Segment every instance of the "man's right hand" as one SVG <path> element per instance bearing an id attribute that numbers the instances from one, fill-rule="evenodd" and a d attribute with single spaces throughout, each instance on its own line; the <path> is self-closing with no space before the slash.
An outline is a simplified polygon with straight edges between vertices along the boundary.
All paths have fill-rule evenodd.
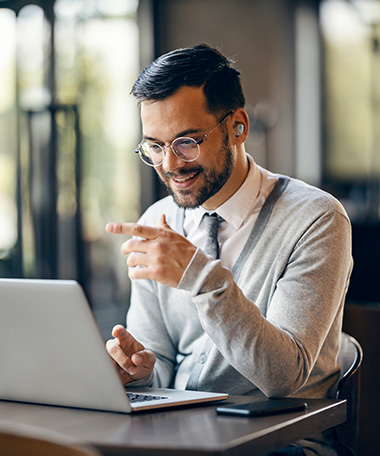
<path id="1" fill-rule="evenodd" d="M 112 331 L 112 335 L 114 338 L 107 341 L 106 348 L 114 363 L 118 370 L 119 375 L 124 385 L 134 380 L 142 379 L 150 375 L 153 370 L 156 360 L 156 358 L 153 352 L 145 349 L 143 345 L 136 340 L 122 325 L 116 325 Z"/>

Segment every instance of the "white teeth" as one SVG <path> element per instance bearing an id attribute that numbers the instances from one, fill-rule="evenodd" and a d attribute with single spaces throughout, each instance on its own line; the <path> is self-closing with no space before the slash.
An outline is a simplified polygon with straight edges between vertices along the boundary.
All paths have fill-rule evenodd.
<path id="1" fill-rule="evenodd" d="M 177 182 L 182 183 L 187 181 L 191 179 L 196 175 L 194 174 L 190 176 L 188 176 L 182 179 L 177 179 L 179 178 L 173 179 Z"/>

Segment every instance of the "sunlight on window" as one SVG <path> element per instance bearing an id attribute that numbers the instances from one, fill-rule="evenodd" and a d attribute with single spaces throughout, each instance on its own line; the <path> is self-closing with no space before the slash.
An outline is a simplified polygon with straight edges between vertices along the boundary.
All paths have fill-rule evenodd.
<path id="1" fill-rule="evenodd" d="M 45 76 L 47 48 L 49 36 L 47 23 L 44 17 L 43 11 L 40 7 L 33 5 L 28 5 L 21 9 L 17 19 L 18 64 L 18 75 L 20 86 L 20 100 L 21 104 L 24 109 L 38 109 L 46 106 L 50 101 L 50 97 L 46 87 L 46 80 Z"/>
<path id="2" fill-rule="evenodd" d="M 7 253 L 15 244 L 17 240 L 17 213 L 16 206 L 11 198 L 5 196 L 0 194 L 0 258 L 6 257 Z M 0 166 L 3 166 L 3 163 L 0 163 Z"/>
<path id="3" fill-rule="evenodd" d="M 365 178 L 372 172 L 371 123 L 371 43 L 369 30 L 365 23 L 361 20 L 356 10 L 347 2 L 340 0 L 328 0 L 321 3 L 321 24 L 323 37 L 325 44 L 325 80 L 326 100 L 325 104 L 326 126 L 326 173 L 328 177 L 340 180 L 351 179 L 355 180 Z"/>
<path id="4" fill-rule="evenodd" d="M 135 100 L 130 95 L 130 89 L 139 72 L 138 49 L 138 30 L 135 17 L 138 4 L 136 0 L 102 1 L 97 2 L 60 0 L 55 5 L 56 19 L 56 64 L 57 100 L 65 105 L 78 106 L 80 117 L 81 161 L 82 168 L 81 197 L 83 237 L 88 249 L 91 268 L 97 279 L 92 282 L 94 287 L 102 287 L 102 294 L 107 294 L 107 287 L 115 288 L 113 281 L 119 282 L 121 289 L 128 287 L 125 262 L 120 253 L 120 239 L 105 234 L 105 224 L 111 220 L 136 221 L 140 212 L 140 198 L 139 163 L 133 152 L 139 137 L 139 115 Z M 58 203 L 60 212 L 70 210 L 73 203 L 72 192 L 60 192 Z M 61 138 L 71 134 L 66 120 L 66 134 L 60 125 Z M 70 147 L 61 148 L 61 160 L 64 152 L 68 158 Z M 113 280 L 106 279 L 111 274 L 115 275 Z M 68 188 L 61 176 L 60 183 Z M 68 174 L 62 170 L 62 175 Z"/>
<path id="5" fill-rule="evenodd" d="M 31 277 L 83 279 L 93 304 L 128 305 L 129 282 L 125 260 L 120 253 L 121 239 L 104 232 L 106 223 L 113 220 L 136 221 L 140 213 L 140 162 L 133 152 L 140 136 L 139 111 L 130 91 L 139 71 L 139 34 L 136 20 L 138 0 L 56 0 L 54 4 L 54 34 L 42 7 L 32 4 L 24 6 L 18 14 L 0 7 L 0 41 L 4 43 L 0 55 L 0 258 L 0 273 Z M 10 258 L 18 268 L 11 270 L 4 261 Z M 15 262 L 15 250 L 23 250 Z"/>
<path id="6" fill-rule="evenodd" d="M 16 152 L 15 133 L 16 123 L 15 108 L 16 86 L 15 82 L 16 70 L 16 21 L 15 14 L 8 10 L 0 10 L 0 42 L 7 43 L 7 46 L 3 46 L 0 55 L 0 166 L 0 259 L 8 257 L 12 248 L 14 247 L 17 241 L 17 208 L 15 199 L 16 193 L 16 182 L 15 178 L 16 170 Z M 10 131 L 14 134 L 12 136 L 8 135 Z"/>
<path id="7" fill-rule="evenodd" d="M 8 46 L 2 46 L 0 54 L 0 72 L 1 76 L 0 81 L 0 113 L 3 113 L 13 108 L 15 97 L 15 80 L 16 72 L 15 63 L 16 41 L 16 25 L 15 14 L 8 10 L 0 10 L 0 38 L 2 43 L 6 42 Z"/>

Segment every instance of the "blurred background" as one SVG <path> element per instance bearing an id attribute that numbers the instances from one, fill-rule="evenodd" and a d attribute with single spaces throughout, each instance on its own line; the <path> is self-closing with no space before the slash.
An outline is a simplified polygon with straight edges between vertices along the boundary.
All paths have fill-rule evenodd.
<path id="1" fill-rule="evenodd" d="M 354 269 L 347 299 L 344 329 L 358 339 L 364 350 L 360 450 L 362 456 L 378 455 L 379 399 L 380 256 L 380 0 L 26 0 L 0 0 L 0 277 L 18 277 L 76 279 L 82 284 L 104 337 L 108 338 L 113 324 L 123 322 L 128 305 L 130 287 L 125 260 L 120 253 L 121 237 L 107 235 L 103 229 L 108 221 L 135 221 L 146 207 L 165 194 L 153 171 L 142 164 L 134 152 L 141 135 L 138 106 L 130 94 L 131 86 L 141 70 L 154 58 L 167 51 L 204 42 L 217 47 L 234 60 L 241 71 L 251 123 L 247 150 L 259 164 L 273 171 L 299 178 L 329 191 L 343 203 L 352 221 Z"/>

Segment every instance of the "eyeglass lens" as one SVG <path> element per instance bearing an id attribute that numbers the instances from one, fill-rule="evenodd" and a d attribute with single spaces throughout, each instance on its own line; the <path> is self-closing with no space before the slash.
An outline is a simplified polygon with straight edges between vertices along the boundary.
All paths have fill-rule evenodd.
<path id="1" fill-rule="evenodd" d="M 194 161 L 199 155 L 199 147 L 197 143 L 194 139 L 185 137 L 187 138 L 178 138 L 173 141 L 171 147 L 175 155 L 180 159 L 187 162 Z M 163 162 L 164 156 L 164 148 L 158 144 L 147 141 L 143 141 L 140 145 L 139 149 L 141 154 L 141 158 L 148 164 L 155 166 L 159 166 Z"/>

